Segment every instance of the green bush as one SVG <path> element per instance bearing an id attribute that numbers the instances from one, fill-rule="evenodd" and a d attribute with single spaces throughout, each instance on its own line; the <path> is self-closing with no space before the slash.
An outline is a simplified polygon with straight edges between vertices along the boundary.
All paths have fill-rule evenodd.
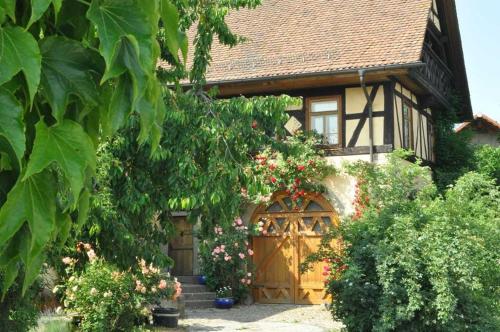
<path id="1" fill-rule="evenodd" d="M 474 155 L 475 168 L 479 173 L 487 175 L 497 181 L 497 184 L 500 184 L 500 147 L 493 147 L 489 145 L 483 145 L 476 148 Z"/>
<path id="2" fill-rule="evenodd" d="M 392 155 L 387 165 L 377 166 L 359 163 L 348 170 L 364 183 L 358 194 L 369 197 L 362 206 L 358 217 L 346 220 L 340 228 L 324 239 L 322 249 L 309 260 L 325 259 L 328 265 L 325 269 L 327 277 L 328 290 L 333 296 L 331 308 L 334 317 L 343 321 L 349 331 L 500 331 L 500 268 L 498 263 L 500 259 L 500 193 L 493 181 L 481 174 L 469 173 L 460 178 L 442 197 L 436 194 L 436 189 L 430 178 L 430 170 L 401 160 Z M 344 247 L 341 254 L 328 247 L 329 240 L 340 235 L 343 239 Z"/>
<path id="3" fill-rule="evenodd" d="M 236 299 L 242 299 L 248 292 L 253 279 L 249 260 L 254 253 L 249 247 L 248 239 L 249 231 L 240 218 L 236 218 L 232 226 L 224 229 L 220 226 L 215 226 L 214 231 L 209 238 L 205 239 L 200 246 L 200 254 L 201 271 L 207 278 L 207 286 L 213 290 L 221 290 L 227 288 L 231 290 L 231 295 Z"/>
<path id="4" fill-rule="evenodd" d="M 82 331 L 100 332 L 105 331 L 131 331 L 136 325 L 140 325 L 152 319 L 148 306 L 164 299 L 174 299 L 179 296 L 181 291 L 180 284 L 168 275 L 162 275 L 159 269 L 151 265 L 147 265 L 144 260 L 139 260 L 138 266 L 124 271 L 96 256 L 92 249 L 88 245 L 84 245 L 89 259 L 83 272 L 77 272 L 73 268 L 77 260 L 69 257 L 63 258 L 64 263 L 68 265 L 67 270 L 69 277 L 60 288 L 64 291 L 64 305 L 68 313 L 73 313 L 80 317 L 80 327 Z"/>
<path id="5" fill-rule="evenodd" d="M 36 326 L 39 314 L 39 310 L 37 306 L 38 294 L 41 289 L 38 281 L 28 289 L 25 295 L 23 297 L 21 293 L 22 289 L 22 278 L 18 277 L 14 283 L 9 289 L 3 299 L 0 299 L 0 331 L 17 332 L 25 332 Z M 4 280 L 4 276 L 0 270 L 0 294 L 3 293 L 2 287 Z"/>

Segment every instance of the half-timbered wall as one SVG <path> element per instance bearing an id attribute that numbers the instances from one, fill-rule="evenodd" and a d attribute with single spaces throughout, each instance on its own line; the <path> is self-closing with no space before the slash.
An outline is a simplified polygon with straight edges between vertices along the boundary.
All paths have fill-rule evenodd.
<path id="1" fill-rule="evenodd" d="M 414 151 L 416 156 L 426 161 L 434 161 L 434 131 L 432 121 L 432 110 L 422 107 L 419 103 L 417 96 L 397 82 L 394 89 L 394 148 L 408 148 Z M 405 108 L 409 111 L 410 130 L 405 132 L 404 119 L 403 115 Z M 409 135 L 409 147 L 404 144 L 406 135 Z"/>

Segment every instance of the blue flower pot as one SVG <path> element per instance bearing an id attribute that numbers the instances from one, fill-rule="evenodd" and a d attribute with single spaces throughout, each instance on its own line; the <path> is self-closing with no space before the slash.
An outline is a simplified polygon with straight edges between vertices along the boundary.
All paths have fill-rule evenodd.
<path id="1" fill-rule="evenodd" d="M 198 279 L 198 283 L 202 285 L 205 285 L 207 280 L 206 276 L 205 275 L 201 275 L 196 279 Z"/>
<path id="2" fill-rule="evenodd" d="M 215 300 L 215 304 L 216 308 L 221 309 L 230 309 L 234 304 L 234 299 L 232 298 L 216 298 Z"/>

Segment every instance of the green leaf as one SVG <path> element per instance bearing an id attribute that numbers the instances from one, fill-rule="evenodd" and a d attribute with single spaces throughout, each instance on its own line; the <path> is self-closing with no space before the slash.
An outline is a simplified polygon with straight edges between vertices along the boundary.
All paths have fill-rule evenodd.
<path id="1" fill-rule="evenodd" d="M 2 136 L 8 143 L 11 148 L 11 151 L 4 151 L 9 154 L 11 161 L 15 161 L 17 165 L 17 169 L 20 169 L 21 165 L 21 160 L 23 157 L 25 149 L 25 141 L 24 126 L 22 120 L 23 108 L 11 93 L 0 87 L 0 141 Z M 2 149 L 0 143 L 0 151 Z M 9 153 L 13 150 L 13 154 Z"/>
<path id="2" fill-rule="evenodd" d="M 119 76 L 125 69 L 118 54 L 120 50 L 122 38 L 126 37 L 131 40 L 135 40 L 142 60 L 140 63 L 146 71 L 152 70 L 151 65 L 157 59 L 152 59 L 151 47 L 154 37 L 148 20 L 141 8 L 140 2 L 136 1 L 110 0 L 105 0 L 101 1 L 92 1 L 86 16 L 97 26 L 97 32 L 100 42 L 99 49 L 106 63 L 106 71 L 102 81 Z"/>
<path id="3" fill-rule="evenodd" d="M 57 163 L 70 184 L 73 195 L 75 201 L 74 206 L 75 207 L 84 184 L 85 174 L 86 167 L 90 167 L 93 171 L 95 168 L 95 152 L 93 144 L 90 138 L 79 124 L 70 120 L 65 120 L 59 124 L 51 127 L 47 127 L 42 119 L 36 124 L 36 135 L 32 152 L 23 181 L 40 172 L 47 168 L 51 163 Z"/>
<path id="4" fill-rule="evenodd" d="M 161 16 L 164 26 L 166 37 L 166 43 L 170 53 L 173 55 L 176 60 L 178 60 L 178 53 L 180 45 L 178 30 L 179 24 L 179 13 L 176 6 L 169 0 L 161 0 L 160 5 L 160 12 Z"/>
<path id="5" fill-rule="evenodd" d="M 2 246 L 19 231 L 23 224 L 27 221 L 32 235 L 32 239 L 30 248 L 32 252 L 37 253 L 43 248 L 50 239 L 54 228 L 55 220 L 55 209 L 56 195 L 55 182 L 49 172 L 45 171 L 34 175 L 23 181 L 19 179 L 8 195 L 6 201 L 0 210 L 0 247 Z"/>
<path id="6" fill-rule="evenodd" d="M 57 239 L 60 246 L 61 246 L 65 243 L 69 236 L 72 224 L 72 220 L 69 214 L 67 213 L 62 213 L 61 211 L 57 211 L 56 216 L 56 234 L 55 239 Z"/>
<path id="7" fill-rule="evenodd" d="M 42 53 L 42 69 L 41 84 L 44 94 L 53 110 L 53 115 L 58 122 L 62 121 L 70 96 L 73 95 L 79 97 L 83 103 L 92 106 L 97 106 L 98 92 L 92 73 L 96 69 L 92 60 L 95 56 L 94 52 L 83 47 L 81 43 L 61 37 L 50 37 L 42 41 L 40 48 Z"/>
<path id="8" fill-rule="evenodd" d="M 78 215 L 77 219 L 76 232 L 79 233 L 82 227 L 85 223 L 87 219 L 89 210 L 90 202 L 90 194 L 88 190 L 84 190 L 80 196 L 80 197 L 78 205 Z"/>
<path id="9" fill-rule="evenodd" d="M 25 29 L 29 29 L 32 24 L 40 19 L 45 12 L 46 12 L 52 1 L 53 0 L 31 0 L 31 16 L 28 23 Z"/>
<path id="10" fill-rule="evenodd" d="M 112 135 L 121 127 L 125 124 L 126 120 L 132 109 L 132 97 L 130 93 L 132 89 L 132 82 L 129 75 L 122 75 L 118 80 L 118 82 L 112 94 L 111 101 L 106 109 L 103 124 L 105 135 Z"/>
<path id="11" fill-rule="evenodd" d="M 13 76 L 22 71 L 27 82 L 30 99 L 32 101 L 37 90 L 40 81 L 41 63 L 41 57 L 39 48 L 36 41 L 30 33 L 19 27 L 5 27 L 0 29 L 0 85 L 11 80 Z"/>
<path id="12" fill-rule="evenodd" d="M 2 7 L 5 11 L 6 15 L 9 16 L 14 23 L 16 22 L 15 10 L 16 8 L 16 0 L 0 0 L 0 7 Z"/>

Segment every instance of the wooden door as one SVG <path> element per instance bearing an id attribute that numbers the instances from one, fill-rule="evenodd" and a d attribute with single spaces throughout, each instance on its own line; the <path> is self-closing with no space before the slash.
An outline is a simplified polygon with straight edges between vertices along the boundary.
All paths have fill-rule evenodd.
<path id="1" fill-rule="evenodd" d="M 185 217 L 177 217 L 173 220 L 176 231 L 176 235 L 170 243 L 169 250 L 169 255 L 174 261 L 174 265 L 171 272 L 174 276 L 188 276 L 193 275 L 193 225 L 188 222 Z"/>
<path id="2" fill-rule="evenodd" d="M 270 204 L 258 207 L 252 219 L 254 223 L 261 223 L 264 231 L 260 236 L 253 237 L 252 243 L 254 250 L 253 261 L 256 267 L 254 289 L 254 296 L 257 302 L 264 303 L 281 303 L 314 304 L 328 302 L 324 287 L 323 264 L 317 263 L 311 271 L 301 275 L 299 269 L 301 264 L 307 256 L 318 248 L 322 237 L 330 228 L 338 225 L 338 216 L 328 202 L 320 194 L 307 195 L 300 205 L 295 204 L 285 193 L 276 193 Z"/>

